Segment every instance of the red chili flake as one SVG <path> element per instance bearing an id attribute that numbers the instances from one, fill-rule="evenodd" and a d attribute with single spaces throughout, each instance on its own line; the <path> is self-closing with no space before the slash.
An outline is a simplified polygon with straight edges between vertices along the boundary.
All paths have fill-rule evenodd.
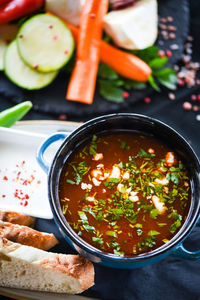
<path id="1" fill-rule="evenodd" d="M 126 91 L 123 92 L 123 97 L 126 98 L 127 98 L 131 95 Z"/>
<path id="2" fill-rule="evenodd" d="M 200 94 L 197 95 L 197 100 L 200 101 Z"/>
<path id="3" fill-rule="evenodd" d="M 53 25 L 49 25 L 49 28 L 52 29 L 53 27 Z"/>
<path id="4" fill-rule="evenodd" d="M 172 55 L 172 54 L 171 50 L 166 50 L 165 53 L 167 57 L 171 57 Z"/>
<path id="5" fill-rule="evenodd" d="M 29 195 L 27 194 L 26 193 L 24 197 L 26 198 L 24 199 L 29 199 Z"/>
<path id="6" fill-rule="evenodd" d="M 3 178 L 4 181 L 7 181 L 8 179 L 7 175 L 6 177 L 5 175 Z"/>
<path id="7" fill-rule="evenodd" d="M 70 51 L 66 50 L 65 49 L 64 54 L 68 54 L 69 52 Z"/>
<path id="8" fill-rule="evenodd" d="M 186 110 L 191 110 L 192 108 L 192 104 L 188 102 L 184 102 L 183 104 L 183 108 Z"/>
<path id="9" fill-rule="evenodd" d="M 185 83 L 183 79 L 179 79 L 178 84 L 180 86 L 184 86 L 185 84 Z"/>
<path id="10" fill-rule="evenodd" d="M 58 36 L 54 35 L 56 36 L 53 36 L 53 40 L 58 40 Z"/>
<path id="11" fill-rule="evenodd" d="M 59 114 L 59 120 L 67 120 L 67 116 L 65 114 L 61 114 L 60 116 Z"/>
<path id="12" fill-rule="evenodd" d="M 39 180 L 38 179 L 37 184 L 41 184 L 41 181 Z"/>
<path id="13" fill-rule="evenodd" d="M 22 184 L 23 185 L 27 186 L 28 182 L 27 180 L 24 180 Z"/>
<path id="14" fill-rule="evenodd" d="M 149 97 L 145 97 L 144 100 L 145 103 L 148 104 L 151 102 L 151 98 Z"/>
<path id="15" fill-rule="evenodd" d="M 7 196 L 4 194 L 3 193 L 2 198 L 5 198 Z"/>
<path id="16" fill-rule="evenodd" d="M 26 207 L 28 205 L 28 201 L 26 200 L 24 203 L 24 207 Z"/>
<path id="17" fill-rule="evenodd" d="M 20 202 L 20 205 L 23 205 L 23 202 Z"/>

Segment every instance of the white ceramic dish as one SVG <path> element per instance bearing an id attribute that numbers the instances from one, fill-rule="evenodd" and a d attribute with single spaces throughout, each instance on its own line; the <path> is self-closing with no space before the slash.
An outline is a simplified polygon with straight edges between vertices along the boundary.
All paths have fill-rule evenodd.
<path id="1" fill-rule="evenodd" d="M 47 177 L 36 161 L 36 152 L 38 147 L 47 136 L 57 131 L 64 131 L 71 132 L 80 124 L 76 123 L 59 121 L 25 121 L 23 122 L 19 122 L 12 128 L 29 133 L 27 135 L 9 134 L 3 131 L 0 131 L 0 182 L 1 186 L 0 195 L 0 207 L 3 209 L 9 209 L 31 215 L 37 217 L 49 219 L 52 219 L 52 213 L 48 203 L 47 190 Z M 46 155 L 46 160 L 51 160 L 59 144 L 56 142 Z"/>

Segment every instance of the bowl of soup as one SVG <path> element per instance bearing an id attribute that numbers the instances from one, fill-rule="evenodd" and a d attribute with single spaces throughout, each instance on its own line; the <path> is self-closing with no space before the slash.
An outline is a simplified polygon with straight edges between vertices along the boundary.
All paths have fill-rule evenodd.
<path id="1" fill-rule="evenodd" d="M 162 122 L 143 115 L 121 113 L 98 117 L 82 125 L 68 136 L 64 133 L 57 133 L 47 139 L 39 149 L 37 157 L 40 164 L 48 173 L 48 184 L 49 200 L 56 224 L 69 244 L 81 254 L 94 262 L 107 266 L 119 268 L 136 268 L 159 260 L 171 254 L 193 259 L 200 257 L 198 252 L 190 252 L 185 249 L 182 243 L 194 227 L 198 220 L 200 209 L 200 184 L 199 175 L 200 167 L 198 159 L 189 144 L 174 130 Z M 59 139 L 63 139 L 62 144 L 56 153 L 51 165 L 47 165 L 44 159 L 44 154 L 49 145 Z"/>

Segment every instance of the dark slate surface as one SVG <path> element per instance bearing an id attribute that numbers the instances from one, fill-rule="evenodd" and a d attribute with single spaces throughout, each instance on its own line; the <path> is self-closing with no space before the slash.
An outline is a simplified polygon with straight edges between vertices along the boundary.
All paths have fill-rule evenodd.
<path id="1" fill-rule="evenodd" d="M 130 270 L 117 270 L 95 266 L 96 276 L 95 281 L 96 285 L 86 292 L 85 295 L 110 300 L 179 300 L 200 300 L 200 261 L 188 261 L 172 257 L 167 257 L 162 261 L 140 269 Z M 182 103 L 188 100 L 192 93 L 200 93 L 200 88 L 196 87 L 190 89 L 182 88 L 177 91 L 177 97 L 175 101 L 170 101 L 167 96 L 167 90 L 159 95 L 152 93 L 152 103 L 146 106 L 143 102 L 139 102 L 134 105 L 130 105 L 127 109 L 121 109 L 121 111 L 125 111 L 141 113 L 157 118 L 172 126 L 182 134 L 186 139 L 190 141 L 199 158 L 200 156 L 200 149 L 199 145 L 200 137 L 200 122 L 196 121 L 194 112 L 190 111 L 189 112 L 182 109 Z M 191 1 L 191 34 L 195 37 L 194 46 L 194 57 L 196 61 L 200 61 L 200 40 L 199 36 L 200 20 L 200 1 Z M 39 229 L 54 232 L 61 242 L 54 250 L 65 253 L 73 253 L 73 251 L 63 240 L 60 234 L 57 230 L 53 222 L 38 219 L 36 226 Z M 200 229 L 196 227 L 185 242 L 186 249 L 195 250 L 200 249 Z M 52 114 L 37 113 L 33 111 L 26 116 L 26 119 L 54 119 L 58 117 Z M 85 112 L 76 117 L 68 114 L 69 119 L 78 121 L 90 119 Z M 0 96 L 0 108 L 2 109 L 11 105 L 11 101 Z M 179 4 L 183 1 L 171 1 L 176 3 L 177 12 L 181 8 Z M 167 3 L 168 1 L 161 0 L 160 2 Z M 0 299 L 9 299 L 0 296 Z"/>
<path id="2" fill-rule="evenodd" d="M 58 113 L 66 113 L 70 116 L 76 117 L 89 116 L 89 117 L 94 115 L 130 109 L 132 105 L 142 99 L 146 95 L 152 92 L 152 88 L 147 88 L 147 90 L 139 91 L 135 91 L 131 93 L 131 97 L 122 103 L 120 104 L 109 102 L 101 98 L 98 92 L 98 86 L 95 95 L 94 104 L 89 106 L 84 104 L 67 101 L 65 99 L 67 84 L 67 77 L 69 76 L 62 72 L 52 84 L 46 88 L 38 91 L 26 91 L 14 85 L 5 77 L 1 75 L 0 82 L 0 94 L 3 94 L 6 98 L 10 99 L 14 102 L 17 103 L 25 99 L 29 99 L 33 102 L 35 110 L 43 112 Z M 177 26 L 176 41 L 172 40 L 165 40 L 163 45 L 160 45 L 161 37 L 159 37 L 157 43 L 161 49 L 168 49 L 171 44 L 175 43 L 179 45 L 179 49 L 175 51 L 173 57 L 170 59 L 169 66 L 172 66 L 179 58 L 183 50 L 183 44 L 188 33 L 189 23 L 189 15 L 188 0 L 179 0 L 177 6 L 177 1 L 171 0 L 159 0 L 159 15 L 162 17 L 172 16 L 174 20 L 173 25 Z"/>

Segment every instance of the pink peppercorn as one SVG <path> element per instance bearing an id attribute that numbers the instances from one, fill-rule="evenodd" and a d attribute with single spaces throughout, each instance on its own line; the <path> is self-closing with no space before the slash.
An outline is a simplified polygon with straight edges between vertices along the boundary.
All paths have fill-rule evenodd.
<path id="1" fill-rule="evenodd" d="M 123 92 L 123 97 L 126 98 L 127 98 L 131 95 L 126 91 Z"/>
<path id="2" fill-rule="evenodd" d="M 197 95 L 197 100 L 200 101 L 200 94 Z"/>
<path id="3" fill-rule="evenodd" d="M 67 120 L 67 116 L 65 114 L 61 114 L 60 116 L 59 114 L 59 120 Z"/>
<path id="4" fill-rule="evenodd" d="M 172 52 L 170 50 L 166 50 L 166 52 L 165 52 L 167 57 L 171 57 L 172 56 Z"/>
<path id="5" fill-rule="evenodd" d="M 193 106 L 193 111 L 195 112 L 199 111 L 199 107 L 196 105 Z"/>
<path id="6" fill-rule="evenodd" d="M 161 58 L 165 57 L 165 52 L 163 50 L 159 50 L 158 54 L 160 58 L 161 56 Z"/>
<path id="7" fill-rule="evenodd" d="M 144 100 L 145 103 L 148 104 L 151 102 L 151 98 L 149 97 L 145 97 Z"/>
<path id="8" fill-rule="evenodd" d="M 180 86 L 184 86 L 185 84 L 185 83 L 183 79 L 179 79 L 178 84 Z"/>
<path id="9" fill-rule="evenodd" d="M 183 108 L 186 110 L 191 110 L 192 108 L 192 104 L 188 102 L 184 102 L 183 104 Z"/>
<path id="10" fill-rule="evenodd" d="M 194 94 L 191 95 L 191 100 L 194 101 L 197 99 L 197 96 Z"/>

